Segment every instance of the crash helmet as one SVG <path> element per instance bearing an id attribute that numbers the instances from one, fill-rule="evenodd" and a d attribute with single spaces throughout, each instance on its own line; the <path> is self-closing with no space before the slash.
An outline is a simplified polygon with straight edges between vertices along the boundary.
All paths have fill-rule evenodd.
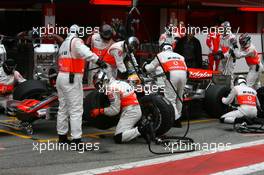
<path id="1" fill-rule="evenodd" d="M 242 36 L 239 37 L 239 41 L 241 48 L 248 48 L 250 46 L 251 42 L 251 38 L 249 34 L 248 33 L 244 33 L 240 35 Z"/>
<path id="2" fill-rule="evenodd" d="M 170 43 L 166 42 L 165 42 L 161 44 L 160 49 L 162 51 L 173 50 L 172 45 Z"/>
<path id="3" fill-rule="evenodd" d="M 103 86 L 105 86 L 108 81 L 109 83 L 109 79 L 106 73 L 107 72 L 105 72 L 101 70 L 100 70 L 98 71 L 97 71 L 93 77 L 93 83 L 96 89 L 102 90 L 102 88 L 106 88 Z"/>
<path id="4" fill-rule="evenodd" d="M 231 26 L 229 21 L 226 21 L 222 23 L 221 26 L 222 27 L 224 31 L 223 35 L 226 36 L 224 35 L 229 35 L 231 32 Z"/>
<path id="5" fill-rule="evenodd" d="M 132 36 L 130 37 L 126 40 L 125 45 L 126 45 L 129 52 L 135 52 L 139 47 L 140 43 L 137 37 Z"/>
<path id="6" fill-rule="evenodd" d="M 77 25 L 76 24 L 72 25 L 69 29 L 69 34 L 74 34 L 78 35 L 80 30 L 80 27 Z"/>
<path id="7" fill-rule="evenodd" d="M 236 86 L 242 84 L 242 83 L 245 84 L 247 83 L 246 79 L 243 75 L 239 75 L 235 78 L 234 82 L 234 86 Z"/>
<path id="8" fill-rule="evenodd" d="M 110 25 L 106 24 L 102 25 L 99 29 L 99 33 L 102 39 L 106 40 L 110 40 L 113 36 L 113 29 Z"/>
<path id="9" fill-rule="evenodd" d="M 225 22 L 221 23 L 221 27 L 228 28 L 226 27 L 231 27 L 230 22 L 228 21 L 223 21 Z"/>
<path id="10" fill-rule="evenodd" d="M 13 73 L 15 69 L 16 65 L 16 64 L 14 60 L 12 59 L 6 59 L 8 60 L 4 61 L 3 66 L 2 64 L 5 73 L 8 75 L 14 74 Z"/>

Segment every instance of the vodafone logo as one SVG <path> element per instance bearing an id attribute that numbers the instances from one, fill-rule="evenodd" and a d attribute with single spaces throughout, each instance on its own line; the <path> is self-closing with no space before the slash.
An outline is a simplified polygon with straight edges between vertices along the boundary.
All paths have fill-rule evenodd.
<path id="1" fill-rule="evenodd" d="M 176 60 L 175 62 L 174 60 L 173 65 L 178 66 L 179 64 Z"/>
<path id="2" fill-rule="evenodd" d="M 248 96 L 247 99 L 250 101 L 252 101 L 253 97 L 252 99 L 252 96 Z"/>

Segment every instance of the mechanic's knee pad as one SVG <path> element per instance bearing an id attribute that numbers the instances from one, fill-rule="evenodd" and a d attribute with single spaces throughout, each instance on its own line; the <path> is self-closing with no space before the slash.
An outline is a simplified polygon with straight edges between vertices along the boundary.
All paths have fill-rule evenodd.
<path id="1" fill-rule="evenodd" d="M 122 144 L 122 133 L 120 133 L 116 135 L 115 134 L 114 139 L 115 143 L 120 144 Z"/>

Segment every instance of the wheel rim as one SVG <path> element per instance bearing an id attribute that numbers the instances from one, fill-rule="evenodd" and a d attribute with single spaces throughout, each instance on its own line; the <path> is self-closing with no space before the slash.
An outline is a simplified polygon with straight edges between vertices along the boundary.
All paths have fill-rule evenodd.
<path id="1" fill-rule="evenodd" d="M 162 123 L 162 118 L 160 110 L 156 107 L 156 105 L 149 103 L 148 103 L 143 106 L 143 117 L 150 119 L 151 119 L 152 123 L 153 121 L 154 126 L 154 130 L 157 131 L 160 127 Z"/>

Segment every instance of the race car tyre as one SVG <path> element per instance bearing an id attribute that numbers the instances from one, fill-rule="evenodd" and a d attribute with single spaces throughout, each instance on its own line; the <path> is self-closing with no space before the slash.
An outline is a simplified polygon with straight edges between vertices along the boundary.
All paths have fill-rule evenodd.
<path id="1" fill-rule="evenodd" d="M 264 118 L 264 87 L 260 87 L 262 88 L 257 89 L 257 96 L 260 103 L 260 106 L 261 110 L 258 110 L 258 117 L 260 118 Z"/>
<path id="2" fill-rule="evenodd" d="M 230 90 L 230 89 L 225 86 L 219 85 L 211 85 L 206 91 L 205 93 L 204 106 L 206 113 L 211 117 L 218 118 L 227 112 L 228 112 L 228 106 L 223 104 L 222 101 L 222 97 L 226 97 L 229 94 Z"/>
<path id="3" fill-rule="evenodd" d="M 174 115 L 175 115 L 173 106 L 172 105 L 167 99 L 162 96 L 158 95 L 150 94 L 152 95 L 147 95 L 141 98 L 139 102 L 142 110 L 143 117 L 151 117 L 151 118 L 154 123 L 154 129 L 156 133 L 157 136 L 160 136 L 164 134 L 170 130 L 173 125 L 174 119 L 175 118 Z"/>
<path id="4" fill-rule="evenodd" d="M 143 115 L 143 116 L 147 116 L 152 118 L 154 123 L 154 128 L 156 132 L 157 135 L 161 135 L 167 132 L 172 127 L 174 119 L 174 111 L 173 107 L 170 102 L 163 97 L 158 95 L 149 95 L 143 97 L 139 100 Z M 101 115 L 95 118 L 91 118 L 90 113 L 91 110 L 95 108 L 108 107 L 110 104 L 108 99 L 107 96 L 94 90 L 91 90 L 87 95 L 84 100 L 84 105 L 83 120 L 87 121 L 88 122 L 90 126 L 95 127 L 99 129 L 108 129 L 112 127 L 116 126 L 119 120 L 119 115 L 114 116 L 110 117 L 105 115 Z"/>
<path id="5" fill-rule="evenodd" d="M 13 95 L 13 99 L 16 100 L 21 100 L 31 98 L 37 99 L 41 98 L 41 96 L 48 93 L 48 90 L 46 84 L 38 80 L 28 80 L 20 84 L 14 89 Z"/>
<path id="6" fill-rule="evenodd" d="M 100 115 L 95 118 L 92 118 L 90 115 L 90 111 L 93 109 L 97 108 L 108 107 L 110 104 L 107 96 L 95 90 L 91 90 L 86 96 L 84 99 L 83 108 L 84 106 L 83 119 L 85 122 L 86 120 L 88 124 L 93 127 L 104 130 L 116 126 L 119 120 L 119 115 L 115 116 L 112 116 Z"/>

